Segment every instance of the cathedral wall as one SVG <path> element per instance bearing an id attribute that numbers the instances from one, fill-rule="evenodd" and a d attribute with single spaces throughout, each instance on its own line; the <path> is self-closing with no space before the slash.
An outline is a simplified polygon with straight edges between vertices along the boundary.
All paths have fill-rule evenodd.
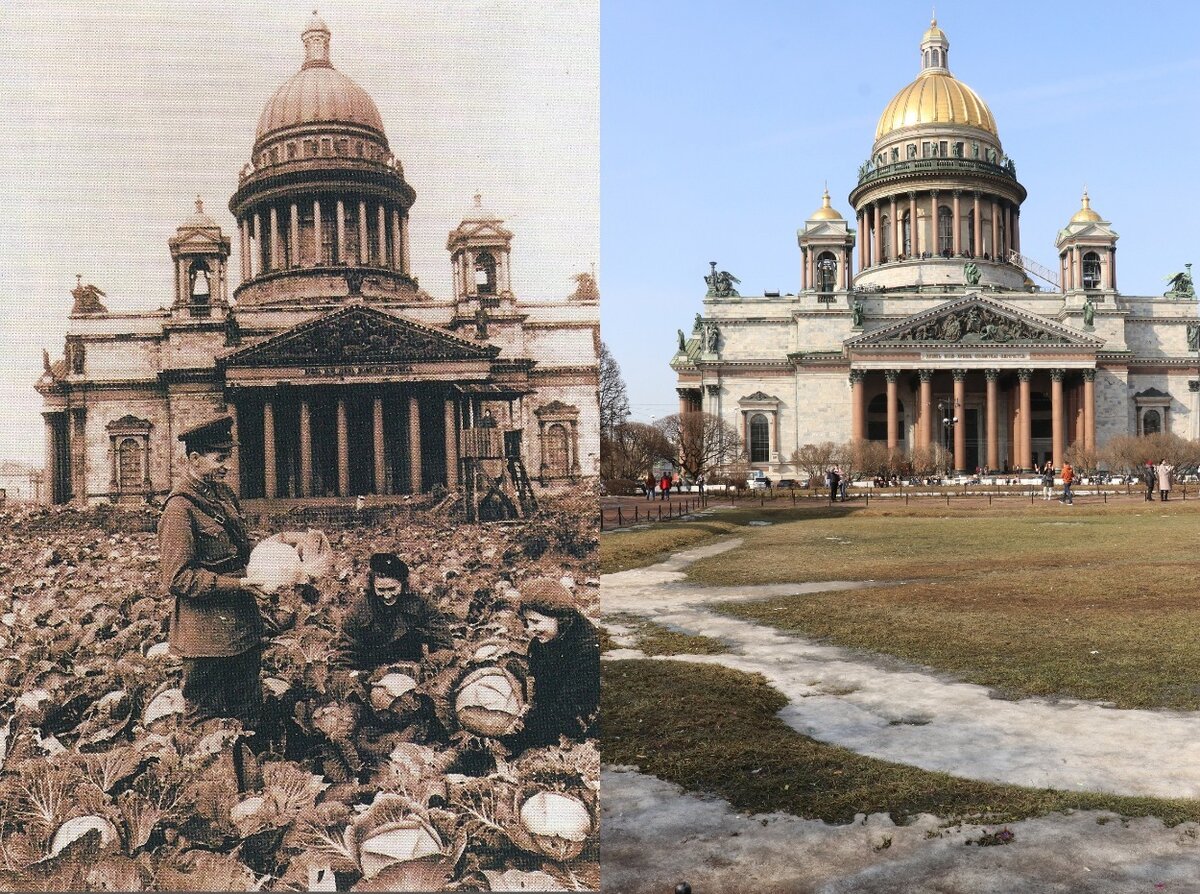
<path id="1" fill-rule="evenodd" d="M 154 378 L 160 369 L 160 341 L 147 339 L 110 338 L 103 340 L 85 340 L 85 373 L 89 379 L 104 381 Z"/>
<path id="2" fill-rule="evenodd" d="M 721 356 L 742 359 L 772 359 L 783 358 L 792 348 L 791 319 L 769 319 L 761 321 L 752 321 L 718 322 L 720 333 L 719 351 Z"/>
<path id="3" fill-rule="evenodd" d="M 1111 438 L 1128 434 L 1136 430 L 1132 395 L 1136 389 L 1132 390 L 1128 371 L 1124 369 L 1098 369 L 1096 374 L 1095 389 L 1095 414 L 1096 442 L 1097 448 L 1102 448 Z"/>
<path id="4" fill-rule="evenodd" d="M 839 313 L 808 313 L 801 316 L 798 321 L 797 344 L 795 350 L 802 351 L 841 351 L 843 341 L 854 333 L 852 326 L 852 319 L 849 312 Z"/>
<path id="5" fill-rule="evenodd" d="M 170 471 L 169 441 L 171 437 L 171 425 L 166 402 L 160 392 L 148 388 L 98 392 L 92 392 L 87 399 L 86 434 L 86 487 L 89 502 L 106 502 L 112 490 L 113 462 L 113 444 L 107 425 L 128 415 L 150 422 L 149 458 L 152 486 L 154 490 L 167 490 Z"/>
<path id="6" fill-rule="evenodd" d="M 199 368 L 213 368 L 214 358 L 227 349 L 224 330 L 216 331 L 173 331 L 162 349 L 162 369 Z"/>
<path id="7" fill-rule="evenodd" d="M 526 451 L 529 460 L 528 473 L 535 478 L 540 470 L 542 459 L 542 446 L 539 434 L 539 420 L 533 411 L 556 400 L 578 409 L 576 441 L 580 473 L 584 476 L 595 476 L 599 474 L 599 407 L 597 397 L 598 381 L 590 376 L 565 373 L 561 375 L 552 374 L 539 380 L 537 393 L 525 399 L 526 415 L 524 423 L 527 446 Z"/>
<path id="8" fill-rule="evenodd" d="M 596 362 L 595 330 L 596 326 L 592 325 L 567 328 L 538 327 L 524 329 L 523 350 L 519 353 L 534 360 L 540 365 L 552 366 L 565 364 L 578 365 Z"/>
<path id="9" fill-rule="evenodd" d="M 795 400 L 797 420 L 797 432 L 789 449 L 784 452 L 788 455 L 798 445 L 828 441 L 839 443 L 849 440 L 851 420 L 851 393 L 847 369 L 825 371 L 804 371 L 797 375 Z"/>
<path id="10" fill-rule="evenodd" d="M 1187 320 L 1174 319 L 1168 320 L 1133 319 L 1126 322 L 1126 340 L 1130 350 L 1140 356 L 1174 356 L 1187 355 Z M 1183 308 L 1178 310 L 1182 316 Z"/>

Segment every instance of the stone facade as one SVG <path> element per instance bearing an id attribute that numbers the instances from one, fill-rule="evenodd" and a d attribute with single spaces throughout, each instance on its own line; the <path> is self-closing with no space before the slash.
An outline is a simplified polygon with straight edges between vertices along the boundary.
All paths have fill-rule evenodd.
<path id="1" fill-rule="evenodd" d="M 1049 459 L 1059 468 L 1072 445 L 1096 449 L 1115 436 L 1164 430 L 1190 439 L 1200 435 L 1200 320 L 1189 282 L 1163 296 L 1133 297 L 1118 291 L 1117 235 L 1083 195 L 1082 206 L 1058 235 L 1059 270 L 1042 269 L 1020 253 L 1020 206 L 1026 195 L 985 102 L 949 73 L 949 38 L 934 22 L 921 40 L 922 70 L 888 105 L 878 125 L 874 145 L 851 195 L 857 229 L 833 208 L 828 195 L 798 233 L 801 261 L 800 291 L 794 295 L 740 296 L 714 264 L 702 310 L 672 359 L 682 411 L 701 409 L 718 415 L 739 432 L 752 467 L 776 477 L 798 477 L 790 455 L 805 443 L 878 440 L 907 456 L 941 442 L 957 470 L 1026 470 Z"/>
<path id="2" fill-rule="evenodd" d="M 220 412 L 234 415 L 238 441 L 230 482 L 244 498 L 292 498 L 411 493 L 460 486 L 476 462 L 489 457 L 544 484 L 598 474 L 598 384 L 599 314 L 594 280 L 584 275 L 576 292 L 550 301 L 523 301 L 511 291 L 511 233 L 477 201 L 448 239 L 455 294 L 443 299 L 425 293 L 409 266 L 408 221 L 417 196 L 389 147 L 377 108 L 365 92 L 331 65 L 328 27 L 315 15 L 303 34 L 304 66 L 275 93 L 263 111 L 251 156 L 229 205 L 239 225 L 232 239 L 198 206 L 167 242 L 176 282 L 168 306 L 143 313 L 108 313 L 98 289 L 78 283 L 62 358 L 48 358 L 37 387 L 44 400 L 47 498 L 52 502 L 138 501 L 168 492 L 184 468 L 178 433 Z M 232 289 L 227 267 L 232 256 L 240 266 L 240 284 Z"/>

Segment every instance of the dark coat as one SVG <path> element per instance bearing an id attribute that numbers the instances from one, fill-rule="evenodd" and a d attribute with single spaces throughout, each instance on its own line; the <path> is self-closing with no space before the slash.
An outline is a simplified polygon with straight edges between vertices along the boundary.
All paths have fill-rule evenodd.
<path id="1" fill-rule="evenodd" d="M 375 593 L 372 586 L 349 608 L 343 618 L 337 644 L 337 663 L 346 668 L 368 670 L 397 662 L 423 660 L 423 645 L 431 652 L 454 648 L 453 637 L 447 619 L 418 596 L 402 595 L 393 606 L 386 605 Z"/>
<path id="2" fill-rule="evenodd" d="M 169 638 L 172 652 L 186 658 L 226 657 L 241 654 L 260 645 L 264 629 L 256 596 L 239 588 L 250 553 L 250 543 L 237 498 L 226 484 L 205 482 L 189 475 L 169 494 L 158 528 L 162 590 L 175 599 L 171 617 Z"/>
<path id="3" fill-rule="evenodd" d="M 529 651 L 529 674 L 533 681 L 532 705 L 525 718 L 523 730 L 505 743 L 516 753 L 531 748 L 557 744 L 560 736 L 578 740 L 590 735 L 598 712 L 600 691 L 600 649 L 596 628 L 578 612 L 573 612 L 568 622 L 559 619 L 563 628 L 559 636 L 547 643 L 532 642 Z"/>

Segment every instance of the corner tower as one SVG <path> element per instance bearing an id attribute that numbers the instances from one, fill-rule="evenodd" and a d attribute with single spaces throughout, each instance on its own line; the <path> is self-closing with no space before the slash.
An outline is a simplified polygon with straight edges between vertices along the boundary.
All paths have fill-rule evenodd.
<path id="1" fill-rule="evenodd" d="M 858 218 L 858 273 L 853 280 L 857 287 L 900 289 L 964 284 L 964 264 L 972 261 L 979 270 L 981 285 L 1009 289 L 1023 289 L 1024 270 L 1006 260 L 1019 249 L 1019 208 L 1028 193 L 1016 179 L 1015 164 L 1003 151 L 994 117 L 983 99 L 951 74 L 948 61 L 950 41 L 934 19 L 920 42 L 921 68 L 917 78 L 894 96 L 879 119 L 871 155 L 860 167 L 857 185 L 849 196 Z"/>
<path id="2" fill-rule="evenodd" d="M 301 69 L 274 93 L 260 115 L 251 160 L 243 169 L 229 208 L 238 221 L 242 282 L 234 294 L 240 305 L 327 303 L 350 295 L 347 273 L 357 267 L 352 276 L 367 299 L 414 298 L 418 289 L 409 268 L 408 215 L 416 194 L 405 181 L 401 163 L 392 154 L 377 107 L 367 92 L 331 65 L 331 32 L 315 12 L 303 33 L 304 59 Z"/>

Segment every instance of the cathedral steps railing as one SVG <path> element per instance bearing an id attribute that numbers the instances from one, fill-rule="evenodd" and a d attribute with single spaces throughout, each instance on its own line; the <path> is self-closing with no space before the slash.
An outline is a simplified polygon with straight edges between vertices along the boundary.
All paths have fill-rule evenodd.
<path id="1" fill-rule="evenodd" d="M 1061 285 L 1057 275 L 1050 269 L 1019 253 L 1014 250 L 1009 253 L 1009 262 L 1022 268 L 1029 274 L 1037 277 L 1053 286 L 1056 291 L 1061 291 Z"/>

